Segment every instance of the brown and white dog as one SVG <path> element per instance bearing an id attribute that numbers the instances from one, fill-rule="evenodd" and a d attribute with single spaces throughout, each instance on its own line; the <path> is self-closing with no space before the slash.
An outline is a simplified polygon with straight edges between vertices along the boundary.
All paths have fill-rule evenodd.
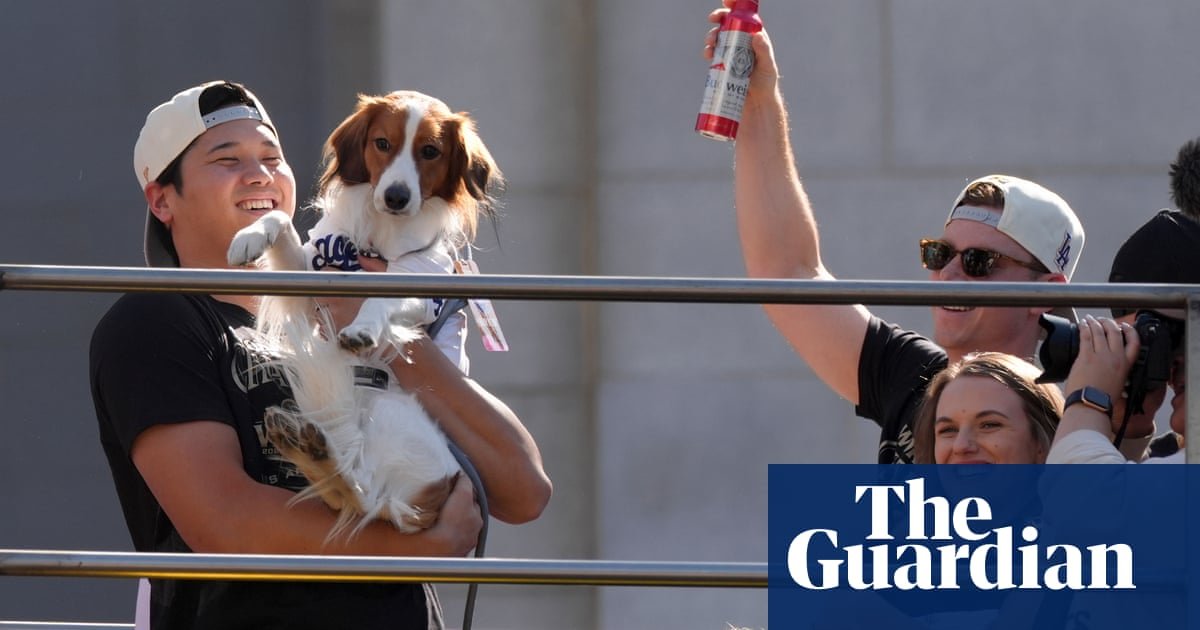
<path id="1" fill-rule="evenodd" d="M 315 303 L 311 298 L 265 297 L 259 312 L 258 329 L 278 346 L 295 395 L 296 409 L 272 408 L 265 421 L 269 441 L 304 473 L 312 485 L 300 497 L 316 494 L 342 514 L 331 536 L 354 525 L 352 532 L 373 518 L 385 518 L 407 533 L 431 526 L 461 469 L 447 447 L 446 438 L 411 395 L 396 388 L 385 367 L 395 348 L 417 337 L 438 315 L 439 301 L 421 298 L 367 298 L 354 321 L 331 338 L 328 322 L 314 321 Z M 396 91 L 383 96 L 360 96 L 356 110 L 328 137 L 324 151 L 326 165 L 315 204 L 324 211 L 304 245 L 286 213 L 270 212 L 236 235 L 227 254 L 230 265 L 243 265 L 256 260 L 271 270 L 356 269 L 357 251 L 387 259 L 389 272 L 452 273 L 457 250 L 472 243 L 480 216 L 491 216 L 493 199 L 488 192 L 502 177 L 468 114 L 452 112 L 441 100 L 413 91 Z M 434 340 L 465 370 L 465 355 L 460 355 L 465 321 Z"/>

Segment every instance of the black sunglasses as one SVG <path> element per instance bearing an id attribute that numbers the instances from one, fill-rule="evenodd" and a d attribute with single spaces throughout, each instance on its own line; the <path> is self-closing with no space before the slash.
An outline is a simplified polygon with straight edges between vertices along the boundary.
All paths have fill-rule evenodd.
<path id="1" fill-rule="evenodd" d="M 1044 266 L 1036 262 L 1026 262 L 995 251 L 979 248 L 956 249 L 944 241 L 932 239 L 921 239 L 920 244 L 921 260 L 924 267 L 932 271 L 937 271 L 942 269 L 957 256 L 961 254 L 961 266 L 967 276 L 977 278 L 985 277 L 991 274 L 997 261 L 1002 259 L 1010 261 L 1022 267 L 1042 273 L 1049 273 Z"/>

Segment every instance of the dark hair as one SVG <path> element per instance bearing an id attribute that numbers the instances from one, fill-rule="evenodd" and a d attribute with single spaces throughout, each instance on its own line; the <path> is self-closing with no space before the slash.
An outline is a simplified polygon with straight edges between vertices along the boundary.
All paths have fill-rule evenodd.
<path id="1" fill-rule="evenodd" d="M 1180 149 L 1175 162 L 1170 165 L 1170 171 L 1172 198 L 1178 209 L 1193 219 L 1200 220 L 1200 143 L 1196 140 L 1187 141 Z"/>
<path id="2" fill-rule="evenodd" d="M 260 107 L 247 94 L 243 86 L 239 84 L 226 82 L 209 87 L 202 92 L 198 100 L 199 113 L 203 116 L 229 106 L 241 104 L 253 107 Z M 178 193 L 182 193 L 182 172 L 180 167 L 183 157 L 191 148 L 195 141 L 194 139 L 154 180 L 161 186 L 173 185 Z"/>

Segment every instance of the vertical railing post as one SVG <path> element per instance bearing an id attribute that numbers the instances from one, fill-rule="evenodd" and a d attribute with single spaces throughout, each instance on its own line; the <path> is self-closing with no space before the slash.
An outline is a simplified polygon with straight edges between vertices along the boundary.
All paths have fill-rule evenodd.
<path id="1" fill-rule="evenodd" d="M 1185 368 L 1187 372 L 1186 391 L 1195 392 L 1188 398 L 1186 408 L 1186 427 L 1185 442 L 1187 463 L 1200 464 L 1200 389 L 1191 389 L 1200 386 L 1200 294 L 1193 294 L 1188 295 L 1186 310 L 1187 315 Z"/>
<path id="2" fill-rule="evenodd" d="M 1186 391 L 1200 385 L 1200 294 L 1189 293 L 1186 306 L 1186 330 L 1185 367 L 1187 374 Z M 1200 464 L 1200 389 L 1188 397 L 1186 408 L 1186 429 L 1185 438 L 1186 462 L 1190 464 Z M 1195 596 L 1200 587 L 1200 567 L 1189 565 L 1185 574 L 1185 627 L 1194 627 L 1200 615 L 1200 608 L 1195 603 Z M 1187 559 L 1196 554 L 1198 542 L 1194 533 L 1198 524 L 1194 522 L 1185 522 L 1185 530 L 1188 534 L 1183 542 Z M 1193 492 L 1199 492 L 1200 488 L 1191 487 L 1192 474 L 1185 474 L 1183 495 L 1185 501 L 1191 501 Z M 1198 511 L 1188 507 L 1185 511 L 1185 521 L 1192 520 Z"/>

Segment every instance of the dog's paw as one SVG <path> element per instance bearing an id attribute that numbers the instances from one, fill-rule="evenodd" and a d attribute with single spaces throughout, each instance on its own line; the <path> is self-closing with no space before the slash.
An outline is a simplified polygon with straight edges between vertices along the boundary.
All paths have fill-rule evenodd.
<path id="1" fill-rule="evenodd" d="M 286 455 L 300 454 L 315 463 L 330 459 L 328 443 L 323 432 L 311 423 L 296 424 L 288 413 L 278 408 L 269 408 L 264 414 L 264 423 L 267 439 Z"/>
<path id="2" fill-rule="evenodd" d="M 409 505 L 403 505 L 408 509 L 398 509 L 393 505 L 388 516 L 398 530 L 404 533 L 414 533 L 433 526 L 453 489 L 461 472 L 430 482 L 417 492 L 410 500 Z"/>
<path id="3" fill-rule="evenodd" d="M 264 215 L 252 224 L 241 230 L 235 235 L 227 252 L 227 260 L 230 265 L 237 266 L 245 265 L 258 259 L 272 246 L 290 223 L 290 219 L 285 212 L 275 210 Z"/>
<path id="4" fill-rule="evenodd" d="M 353 323 L 340 331 L 338 336 L 341 346 L 353 352 L 358 352 L 374 348 L 379 345 L 382 332 L 376 327 L 358 323 Z"/>

